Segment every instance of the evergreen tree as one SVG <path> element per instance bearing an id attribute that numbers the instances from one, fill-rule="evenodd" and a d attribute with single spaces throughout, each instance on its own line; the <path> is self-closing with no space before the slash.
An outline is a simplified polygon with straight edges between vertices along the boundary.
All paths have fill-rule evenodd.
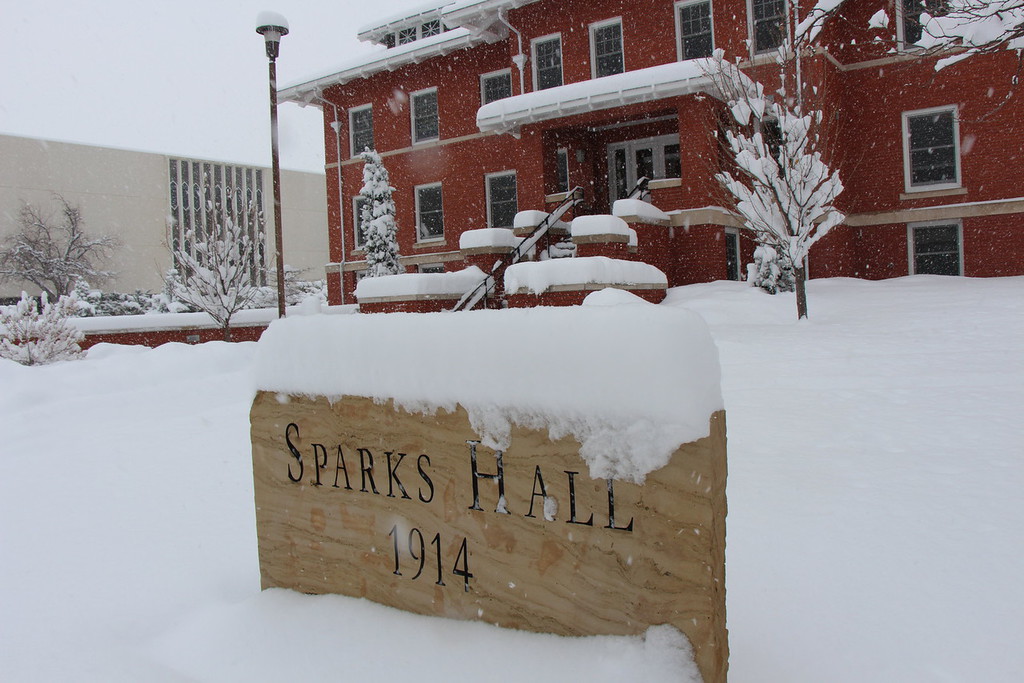
<path id="1" fill-rule="evenodd" d="M 35 365 L 78 358 L 82 353 L 79 344 L 84 337 L 82 332 L 67 322 L 69 318 L 76 315 L 76 305 L 73 297 L 62 296 L 53 304 L 49 304 L 45 292 L 42 296 L 42 311 L 35 300 L 23 292 L 20 300 L 16 305 L 0 309 L 0 357 L 13 360 L 24 365 Z"/>
<path id="2" fill-rule="evenodd" d="M 380 154 L 375 151 L 367 149 L 360 155 L 364 162 L 363 175 L 363 186 L 359 194 L 365 199 L 360 214 L 360 228 L 363 238 L 369 277 L 401 273 L 402 269 L 399 263 L 399 249 L 397 239 L 397 227 L 395 217 L 395 205 L 392 195 L 395 188 L 390 186 L 389 175 L 383 164 Z"/>
<path id="3" fill-rule="evenodd" d="M 747 265 L 748 281 L 751 286 L 759 288 L 770 294 L 795 291 L 795 278 L 792 263 L 770 246 L 766 245 L 758 245 L 755 249 L 753 256 L 754 262 Z"/>

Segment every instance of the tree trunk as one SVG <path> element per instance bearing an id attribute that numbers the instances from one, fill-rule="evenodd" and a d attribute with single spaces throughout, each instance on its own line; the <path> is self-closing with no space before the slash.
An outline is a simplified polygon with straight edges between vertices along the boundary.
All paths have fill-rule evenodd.
<path id="1" fill-rule="evenodd" d="M 798 268 L 794 267 L 795 285 L 796 301 L 797 307 L 798 319 L 804 319 L 808 317 L 807 301 L 805 279 L 805 272 L 804 268 Z"/>
<path id="2" fill-rule="evenodd" d="M 230 319 L 225 322 L 223 327 L 224 341 L 226 342 L 230 342 L 231 338 Z"/>

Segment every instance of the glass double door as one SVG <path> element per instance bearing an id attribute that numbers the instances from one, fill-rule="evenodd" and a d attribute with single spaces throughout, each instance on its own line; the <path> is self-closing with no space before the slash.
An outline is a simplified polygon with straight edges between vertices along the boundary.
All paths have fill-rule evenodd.
<path id="1" fill-rule="evenodd" d="M 656 179 L 681 177 L 679 137 L 674 134 L 613 143 L 607 145 L 609 187 L 610 202 L 627 197 L 640 178 Z"/>

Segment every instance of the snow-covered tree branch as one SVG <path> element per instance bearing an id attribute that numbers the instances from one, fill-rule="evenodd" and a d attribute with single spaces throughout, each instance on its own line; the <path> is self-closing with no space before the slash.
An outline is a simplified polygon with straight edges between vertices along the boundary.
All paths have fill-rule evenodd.
<path id="1" fill-rule="evenodd" d="M 71 205 L 62 195 L 54 194 L 60 205 L 60 217 L 59 221 L 29 203 L 23 204 L 17 219 L 18 231 L 7 238 L 0 252 L 0 279 L 28 281 L 34 284 L 55 302 L 59 297 L 70 293 L 79 279 L 97 281 L 111 278 L 115 273 L 99 268 L 99 264 L 119 246 L 119 240 L 108 236 L 92 237 L 84 231 L 84 222 L 80 209 Z"/>
<path id="2" fill-rule="evenodd" d="M 396 210 L 392 194 L 395 188 L 390 186 L 389 174 L 382 161 L 380 154 L 372 150 L 365 150 L 360 156 L 364 162 L 363 173 L 363 186 L 360 191 L 363 201 L 360 213 L 360 229 L 366 254 L 367 268 L 367 276 L 371 277 L 401 273 L 395 216 Z"/>
<path id="3" fill-rule="evenodd" d="M 209 314 L 223 328 L 225 341 L 229 341 L 231 319 L 237 312 L 250 306 L 260 293 L 259 278 L 263 265 L 258 262 L 258 241 L 263 239 L 261 232 L 254 240 L 220 205 L 212 205 L 214 219 L 209 228 L 210 234 L 200 234 L 190 230 L 182 246 L 173 252 L 180 284 L 174 284 L 174 298 Z M 254 205 L 249 208 L 251 223 L 262 227 L 265 221 Z"/>
<path id="4" fill-rule="evenodd" d="M 8 307 L 0 307 L 0 357 L 15 361 L 24 365 L 36 365 L 78 358 L 82 352 L 79 345 L 84 336 L 80 330 L 68 323 L 68 319 L 76 314 L 76 305 L 73 297 L 63 296 L 51 304 L 44 293 L 41 312 L 35 299 L 23 292 L 20 301 L 15 305 Z"/>
<path id="5" fill-rule="evenodd" d="M 804 262 L 812 246 L 846 217 L 834 207 L 836 199 L 843 189 L 838 172 L 832 170 L 822 157 L 821 111 L 803 111 L 800 104 L 789 99 L 784 88 L 770 96 L 762 84 L 751 80 L 718 49 L 708 72 L 737 125 L 726 133 L 726 142 L 735 165 L 734 170 L 720 172 L 715 176 L 732 198 L 735 210 L 757 243 L 772 249 L 785 264 L 792 264 L 797 296 L 798 318 L 807 317 Z"/>

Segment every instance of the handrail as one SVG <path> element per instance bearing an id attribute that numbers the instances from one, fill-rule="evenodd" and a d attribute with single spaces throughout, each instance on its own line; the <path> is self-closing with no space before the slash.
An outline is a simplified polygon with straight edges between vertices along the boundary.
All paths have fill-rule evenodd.
<path id="1" fill-rule="evenodd" d="M 495 275 L 500 271 L 518 262 L 535 247 L 537 243 L 548 231 L 569 209 L 583 201 L 583 187 L 577 186 L 570 191 L 560 205 L 550 213 L 536 226 L 532 232 L 507 254 L 495 262 L 489 274 L 473 288 L 465 293 L 451 310 L 453 311 L 470 310 L 478 304 L 489 292 L 493 291 L 495 282 Z"/>
<path id="2" fill-rule="evenodd" d="M 643 200 L 650 197 L 650 191 L 648 186 L 650 179 L 645 176 L 641 176 L 637 181 L 632 190 L 627 194 L 626 199 L 638 199 Z"/>

